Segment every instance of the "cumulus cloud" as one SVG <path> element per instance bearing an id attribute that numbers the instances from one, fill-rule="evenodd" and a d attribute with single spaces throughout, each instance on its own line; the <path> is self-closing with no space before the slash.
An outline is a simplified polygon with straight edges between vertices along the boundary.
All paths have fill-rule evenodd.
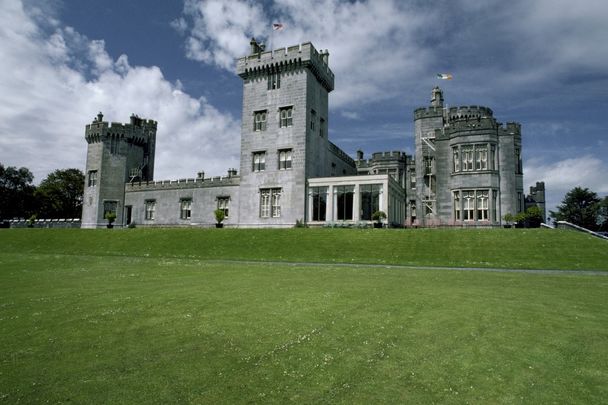
<path id="1" fill-rule="evenodd" d="M 108 121 L 127 122 L 131 113 L 157 120 L 159 124 L 157 140 L 156 176 L 168 178 L 189 177 L 202 169 L 211 174 L 223 174 L 228 167 L 238 167 L 238 148 L 240 125 L 231 115 L 220 112 L 204 98 L 194 98 L 183 91 L 180 83 L 167 81 L 158 67 L 130 66 L 127 55 L 122 55 L 115 60 L 107 53 L 103 40 L 91 40 L 68 27 L 62 27 L 56 20 L 49 35 L 38 23 L 35 14 L 26 13 L 20 1 L 0 2 L 0 55 L 0 93 L 4 96 L 0 108 L 0 161 L 6 165 L 20 166 L 27 162 L 36 162 L 28 165 L 39 181 L 57 167 L 57 161 L 64 167 L 84 168 L 86 153 L 84 126 L 91 121 L 98 111 L 103 111 Z"/>
<path id="2" fill-rule="evenodd" d="M 336 89 L 332 94 L 332 107 L 361 103 L 361 100 L 374 101 L 396 96 L 395 83 L 402 80 L 406 71 L 408 75 L 421 74 L 421 70 L 430 63 L 428 51 L 415 41 L 416 33 L 433 25 L 433 17 L 425 12 L 407 8 L 401 2 L 389 0 L 384 1 L 344 2 L 336 0 L 316 0 L 304 2 L 291 0 L 277 0 L 264 10 L 259 3 L 244 0 L 228 2 L 201 0 L 187 0 L 183 15 L 190 21 L 191 29 L 187 31 L 186 46 L 188 57 L 230 70 L 234 70 L 234 60 L 247 54 L 249 39 L 255 37 L 266 42 L 267 47 L 275 48 L 311 41 L 315 46 L 330 50 L 330 64 L 336 76 Z M 286 24 L 286 29 L 272 34 L 271 26 L 274 21 Z"/>
<path id="3" fill-rule="evenodd" d="M 547 192 L 547 206 L 549 210 L 555 210 L 555 207 L 560 204 L 565 194 L 575 187 L 587 188 L 601 195 L 608 194 L 608 179 L 605 174 L 608 173 L 608 164 L 592 155 L 584 155 L 584 156 L 569 158 L 550 163 L 544 163 L 539 160 L 532 159 L 524 166 L 524 176 L 528 187 L 534 185 L 536 181 L 544 181 Z"/>
<path id="4" fill-rule="evenodd" d="M 331 53 L 330 64 L 336 75 L 336 89 L 332 95 L 331 107 L 360 106 L 385 99 L 408 98 L 412 90 L 433 86 L 433 75 L 440 71 L 451 71 L 457 79 L 449 86 L 457 93 L 481 103 L 480 95 L 493 105 L 508 96 L 530 92 L 530 86 L 545 88 L 536 97 L 540 97 L 574 70 L 588 72 L 606 76 L 605 68 L 608 64 L 608 27 L 603 20 L 608 11 L 608 3 L 601 0 L 586 0 L 575 7 L 567 0 L 512 1 L 492 0 L 481 2 L 473 0 L 458 0 L 447 2 L 402 2 L 395 0 L 371 1 L 313 0 L 304 2 L 297 0 L 274 0 L 262 3 L 244 0 L 225 2 L 217 0 L 187 0 L 182 19 L 177 26 L 185 34 L 188 57 L 232 70 L 233 60 L 246 54 L 249 38 L 253 36 L 262 38 L 274 48 L 310 41 Z M 287 28 L 271 36 L 271 24 L 278 21 L 285 23 Z"/>

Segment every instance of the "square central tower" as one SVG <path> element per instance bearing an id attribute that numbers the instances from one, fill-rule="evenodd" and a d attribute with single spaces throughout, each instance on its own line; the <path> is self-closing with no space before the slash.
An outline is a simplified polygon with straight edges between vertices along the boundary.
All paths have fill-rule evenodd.
<path id="1" fill-rule="evenodd" d="M 241 138 L 240 181 L 241 195 L 252 197 L 240 199 L 239 214 L 241 226 L 293 226 L 297 220 L 304 220 L 306 211 L 306 180 L 311 177 L 321 177 L 329 175 L 327 166 L 328 140 L 328 93 L 333 90 L 334 76 L 328 65 L 329 52 L 318 52 L 311 43 L 265 52 L 262 47 L 252 38 L 250 55 L 237 60 L 237 73 L 243 80 L 243 101 Z"/>

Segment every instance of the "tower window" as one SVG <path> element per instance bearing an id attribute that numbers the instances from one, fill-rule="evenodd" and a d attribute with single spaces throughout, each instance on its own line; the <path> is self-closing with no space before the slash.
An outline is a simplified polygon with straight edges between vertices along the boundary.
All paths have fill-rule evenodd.
<path id="1" fill-rule="evenodd" d="M 108 213 L 110 213 L 117 214 L 117 210 L 118 202 L 116 201 L 104 201 L 104 219 Z"/>
<path id="2" fill-rule="evenodd" d="M 319 131 L 319 136 L 323 137 L 325 132 L 325 121 L 322 117 L 320 120 Z"/>
<path id="3" fill-rule="evenodd" d="M 88 185 L 89 187 L 93 187 L 96 186 L 97 182 L 97 170 L 92 170 L 88 172 Z"/>
<path id="4" fill-rule="evenodd" d="M 293 112 L 293 108 L 294 107 L 291 106 L 287 107 L 283 107 L 279 109 L 280 113 L 280 127 L 291 127 L 293 124 L 292 114 Z"/>
<path id="5" fill-rule="evenodd" d="M 455 172 L 459 172 L 460 170 L 460 160 L 458 147 L 456 146 L 457 147 L 453 147 L 453 171 Z"/>
<path id="6" fill-rule="evenodd" d="M 489 219 L 488 212 L 488 203 L 489 193 L 487 189 L 482 191 L 478 190 L 477 193 L 477 211 L 478 215 L 476 219 L 486 221 Z"/>
<path id="7" fill-rule="evenodd" d="M 280 150 L 279 153 L 279 170 L 284 170 L 291 169 L 292 167 L 292 150 L 290 149 L 286 149 L 284 150 Z"/>
<path id="8" fill-rule="evenodd" d="M 487 162 L 488 160 L 488 152 L 487 145 L 483 144 L 482 144 L 475 145 L 475 147 L 476 170 L 487 170 L 488 168 Z"/>
<path id="9" fill-rule="evenodd" d="M 262 111 L 258 111 L 254 112 L 254 131 L 265 131 L 266 129 L 266 125 L 267 111 L 265 110 L 260 110 Z"/>
<path id="10" fill-rule="evenodd" d="M 315 110 L 311 110 L 310 121 L 310 128 L 311 132 L 314 132 L 315 130 L 316 117 L 316 113 Z"/>
<path id="11" fill-rule="evenodd" d="M 265 169 L 265 152 L 254 152 L 253 155 L 252 169 L 254 172 L 258 172 L 266 170 Z"/>
<path id="12" fill-rule="evenodd" d="M 453 195 L 454 207 L 454 219 L 458 221 L 461 219 L 461 211 L 460 192 L 458 191 L 454 191 Z"/>
<path id="13" fill-rule="evenodd" d="M 280 72 L 278 71 L 273 71 L 269 73 L 268 74 L 267 78 L 268 90 L 280 89 Z"/>

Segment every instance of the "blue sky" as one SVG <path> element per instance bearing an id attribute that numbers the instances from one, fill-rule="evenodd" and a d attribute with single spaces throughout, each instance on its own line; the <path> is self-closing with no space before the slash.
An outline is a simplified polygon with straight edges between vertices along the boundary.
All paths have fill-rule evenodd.
<path id="1" fill-rule="evenodd" d="M 230 167 L 238 167 L 240 134 L 241 80 L 234 73 L 234 59 L 247 53 L 252 35 L 268 44 L 272 22 L 283 22 L 286 28 L 272 37 L 274 48 L 311 41 L 317 49 L 329 49 L 331 67 L 336 76 L 336 89 L 330 95 L 329 138 L 349 153 L 394 150 L 413 151 L 413 109 L 428 104 L 432 86 L 441 85 L 447 105 L 483 105 L 492 108 L 499 122 L 516 121 L 522 123 L 525 187 L 545 180 L 550 207 L 555 206 L 569 189 L 576 186 L 588 187 L 602 195 L 608 194 L 608 147 L 604 119 L 608 111 L 608 1 L 525 0 L 361 1 L 315 0 L 235 1 L 90 0 L 68 1 L 4 0 L 0 8 L 0 163 L 31 168 L 38 182 L 54 169 L 73 167 L 84 169 L 86 154 L 84 127 L 101 110 L 109 121 L 127 122 L 131 113 L 158 120 L 156 179 L 193 177 L 200 169 L 211 175 L 222 175 Z M 439 81 L 434 77 L 438 73 L 453 73 L 453 81 Z"/>

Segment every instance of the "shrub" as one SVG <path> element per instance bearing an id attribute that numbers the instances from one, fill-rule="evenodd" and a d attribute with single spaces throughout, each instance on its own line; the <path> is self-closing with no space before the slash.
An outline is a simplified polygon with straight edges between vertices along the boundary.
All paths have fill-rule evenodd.
<path id="1" fill-rule="evenodd" d="M 216 209 L 214 212 L 215 218 L 217 223 L 219 224 L 223 223 L 222 222 L 225 218 L 225 214 L 223 210 L 221 209 Z"/>

